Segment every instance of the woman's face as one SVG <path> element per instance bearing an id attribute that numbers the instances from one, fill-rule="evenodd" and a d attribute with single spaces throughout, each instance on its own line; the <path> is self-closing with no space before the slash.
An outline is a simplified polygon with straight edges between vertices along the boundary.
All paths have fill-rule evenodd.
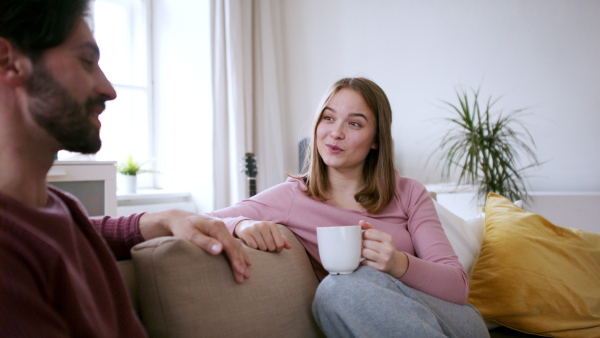
<path id="1" fill-rule="evenodd" d="M 322 112 L 316 131 L 316 143 L 319 154 L 329 169 L 333 169 L 340 172 L 356 174 L 362 173 L 364 162 L 370 150 L 379 146 L 375 143 L 376 127 L 375 114 L 370 110 L 362 96 L 353 89 L 343 88 L 333 95 Z"/>

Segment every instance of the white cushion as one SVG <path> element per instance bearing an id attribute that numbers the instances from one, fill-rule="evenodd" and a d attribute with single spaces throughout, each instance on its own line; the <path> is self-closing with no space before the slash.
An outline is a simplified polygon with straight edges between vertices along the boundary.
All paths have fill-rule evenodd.
<path id="1" fill-rule="evenodd" d="M 484 231 L 484 217 L 479 217 L 468 220 L 465 220 L 453 213 L 436 201 L 434 199 L 434 203 L 443 228 L 459 260 L 469 275 L 480 250 Z"/>
<path id="2" fill-rule="evenodd" d="M 454 214 L 434 199 L 434 203 L 443 228 L 451 244 L 461 263 L 470 277 L 472 269 L 481 248 L 485 227 L 485 218 L 483 213 L 478 217 L 466 220 Z M 486 325 L 489 331 L 500 326 L 500 325 L 486 321 Z"/>

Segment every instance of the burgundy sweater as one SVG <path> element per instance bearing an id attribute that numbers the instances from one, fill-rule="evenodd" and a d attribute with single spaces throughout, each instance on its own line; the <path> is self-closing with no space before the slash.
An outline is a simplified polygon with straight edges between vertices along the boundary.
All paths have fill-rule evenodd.
<path id="1" fill-rule="evenodd" d="M 0 193 L 0 337 L 146 337 L 145 332 L 134 312 L 122 277 L 114 259 L 129 258 L 129 248 L 142 241 L 138 226 L 140 214 L 117 218 L 89 219 L 80 203 L 71 196 L 52 188 L 48 188 L 48 206 L 42 209 L 32 208 Z"/>

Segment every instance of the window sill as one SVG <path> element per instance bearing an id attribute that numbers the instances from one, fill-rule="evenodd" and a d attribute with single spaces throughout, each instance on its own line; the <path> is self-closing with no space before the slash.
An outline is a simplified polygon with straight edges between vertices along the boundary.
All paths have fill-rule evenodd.
<path id="1" fill-rule="evenodd" d="M 172 199 L 191 198 L 191 194 L 188 192 L 183 192 L 171 191 L 156 189 L 138 189 L 136 193 L 125 193 L 117 191 L 117 199 L 119 202 L 126 201 L 144 200 L 155 199 Z"/>

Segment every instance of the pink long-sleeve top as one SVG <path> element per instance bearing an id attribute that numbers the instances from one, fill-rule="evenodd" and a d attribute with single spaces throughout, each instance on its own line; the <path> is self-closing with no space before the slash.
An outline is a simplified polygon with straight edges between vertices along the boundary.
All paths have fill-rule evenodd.
<path id="1" fill-rule="evenodd" d="M 402 177 L 396 172 L 396 187 L 394 197 L 391 202 L 382 212 L 375 214 L 341 208 L 322 201 L 317 201 L 305 193 L 306 187 L 302 180 L 289 178 L 284 182 L 230 207 L 215 211 L 206 215 L 223 220 L 231 233 L 239 222 L 246 219 L 275 222 L 287 226 L 298 238 L 313 259 L 320 263 L 317 241 L 316 227 L 355 225 L 361 220 L 371 223 L 374 228 L 390 234 L 396 249 L 407 254 L 409 262 L 408 270 L 399 280 L 409 286 L 436 297 L 458 304 L 465 304 L 469 291 L 468 278 L 441 226 L 434 204 L 424 186 L 414 179 Z"/>

